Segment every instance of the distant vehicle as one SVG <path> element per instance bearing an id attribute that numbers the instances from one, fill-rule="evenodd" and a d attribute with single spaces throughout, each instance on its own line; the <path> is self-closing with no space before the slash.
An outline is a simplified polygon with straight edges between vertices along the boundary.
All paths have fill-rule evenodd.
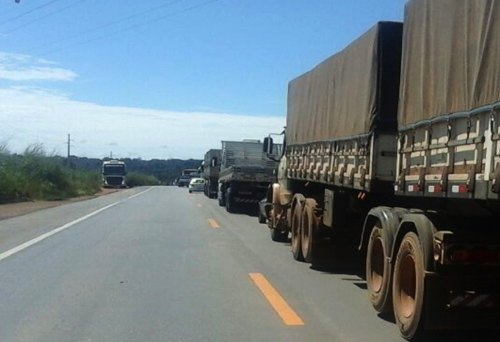
<path id="1" fill-rule="evenodd" d="M 182 176 L 188 176 L 192 178 L 195 177 L 199 177 L 200 175 L 200 170 L 198 169 L 186 169 L 182 170 Z"/>
<path id="2" fill-rule="evenodd" d="M 181 175 L 178 179 L 176 184 L 177 184 L 178 187 L 186 187 L 188 186 L 191 179 L 191 177 L 187 176 L 185 176 Z"/>
<path id="3" fill-rule="evenodd" d="M 188 189 L 189 193 L 196 192 L 203 192 L 205 188 L 205 179 L 203 178 L 192 178 L 189 183 Z"/>
<path id="4" fill-rule="evenodd" d="M 126 176 L 127 172 L 125 162 L 117 160 L 109 160 L 103 162 L 102 167 L 102 176 L 103 186 L 106 188 L 125 188 L 127 185 L 126 180 Z"/>
<path id="5" fill-rule="evenodd" d="M 191 179 L 196 177 L 200 177 L 200 171 L 197 169 L 183 169 L 181 175 L 177 181 L 177 186 L 182 187 L 187 187 L 189 184 Z"/>
<path id="6" fill-rule="evenodd" d="M 205 188 L 204 192 L 207 197 L 212 198 L 217 198 L 218 185 L 218 181 L 220 168 L 221 155 L 222 151 L 221 149 L 212 149 L 207 151 L 204 157 L 204 161 L 202 163 L 202 171 L 201 175 L 205 180 Z"/>

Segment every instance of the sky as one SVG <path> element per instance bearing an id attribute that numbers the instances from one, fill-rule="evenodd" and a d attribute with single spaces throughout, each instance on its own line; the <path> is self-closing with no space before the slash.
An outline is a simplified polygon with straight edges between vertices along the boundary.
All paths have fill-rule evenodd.
<path id="1" fill-rule="evenodd" d="M 71 155 L 93 158 L 190 159 L 202 159 L 206 150 L 220 148 L 222 140 L 262 139 L 270 133 L 280 133 L 285 125 L 288 82 L 341 50 L 379 21 L 403 21 L 405 0 L 83 0 L 0 0 L 0 147 L 14 153 L 21 153 L 30 146 L 39 145 L 49 154 L 66 156 L 69 141 Z"/>

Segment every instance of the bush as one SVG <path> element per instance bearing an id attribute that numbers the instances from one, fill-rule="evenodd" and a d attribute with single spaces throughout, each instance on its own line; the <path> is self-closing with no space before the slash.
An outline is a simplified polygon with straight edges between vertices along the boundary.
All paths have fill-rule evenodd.
<path id="1" fill-rule="evenodd" d="M 99 172 L 73 170 L 63 164 L 60 158 L 46 155 L 41 145 L 34 145 L 27 148 L 23 155 L 11 155 L 4 149 L 0 149 L 0 203 L 30 200 L 58 200 L 83 195 L 89 195 L 97 193 L 100 189 L 101 182 Z"/>
<path id="2" fill-rule="evenodd" d="M 157 185 L 160 183 L 158 179 L 154 176 L 153 175 L 149 175 L 137 172 L 129 172 L 127 175 L 127 185 L 131 187 L 137 186 L 152 185 Z"/>

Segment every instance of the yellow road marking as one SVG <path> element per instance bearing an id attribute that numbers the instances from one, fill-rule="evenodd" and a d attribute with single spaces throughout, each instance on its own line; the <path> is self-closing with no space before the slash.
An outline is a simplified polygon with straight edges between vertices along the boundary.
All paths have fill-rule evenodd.
<path id="1" fill-rule="evenodd" d="M 250 273 L 249 275 L 259 289 L 271 305 L 281 318 L 285 324 L 291 326 L 295 326 L 304 325 L 303 321 L 288 304 L 278 292 L 274 288 L 261 273 Z"/>
<path id="2" fill-rule="evenodd" d="M 208 220 L 208 221 L 211 227 L 214 229 L 220 228 L 220 226 L 217 222 L 217 221 L 211 218 L 209 219 Z"/>
<path id="3" fill-rule="evenodd" d="M 203 207 L 202 206 L 202 204 L 198 203 L 197 206 L 199 208 Z"/>

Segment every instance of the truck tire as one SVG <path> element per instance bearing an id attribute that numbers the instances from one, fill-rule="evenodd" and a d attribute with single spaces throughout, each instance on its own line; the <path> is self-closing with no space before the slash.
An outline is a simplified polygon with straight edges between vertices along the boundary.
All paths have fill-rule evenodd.
<path id="1" fill-rule="evenodd" d="M 219 206 L 224 207 L 226 203 L 225 202 L 224 196 L 221 194 L 219 198 L 218 196 L 218 202 Z"/>
<path id="2" fill-rule="evenodd" d="M 263 215 L 259 207 L 258 214 L 258 222 L 261 223 L 266 223 L 267 219 L 266 216 Z"/>
<path id="3" fill-rule="evenodd" d="M 304 258 L 302 254 L 301 241 L 301 235 L 300 230 L 301 232 L 302 218 L 302 204 L 297 200 L 292 214 L 291 231 L 291 247 L 293 258 L 298 261 L 304 261 Z"/>
<path id="4" fill-rule="evenodd" d="M 213 186 L 213 182 L 210 180 L 208 180 L 206 191 L 208 193 L 206 194 L 208 198 L 212 199 L 212 198 L 216 198 L 216 196 L 214 197 L 213 191 L 212 190 Z"/>
<path id="5" fill-rule="evenodd" d="M 366 258 L 366 280 L 368 293 L 370 301 L 377 312 L 384 313 L 390 312 L 392 308 L 391 279 L 391 264 L 388 255 L 387 247 L 383 236 L 384 232 L 379 222 L 377 222 L 371 232 L 368 243 Z"/>
<path id="6" fill-rule="evenodd" d="M 315 246 L 317 243 L 317 236 L 316 232 L 317 228 L 314 216 L 314 210 L 317 206 L 317 202 L 311 198 L 306 198 L 304 206 L 302 213 L 301 238 L 301 244 L 302 254 L 305 262 L 311 263 L 313 260 L 313 254 L 315 250 Z"/>
<path id="7" fill-rule="evenodd" d="M 271 236 L 271 240 L 277 242 L 287 242 L 288 240 L 288 232 L 286 231 L 281 231 L 275 228 L 271 229 L 270 228 Z"/>
<path id="8" fill-rule="evenodd" d="M 231 189 L 229 187 L 226 191 L 225 202 L 226 211 L 229 213 L 234 213 L 234 201 L 233 197 L 231 193 Z"/>
<path id="9" fill-rule="evenodd" d="M 408 232 L 403 238 L 398 250 L 394 266 L 393 293 L 393 306 L 395 319 L 402 336 L 408 340 L 414 338 L 421 330 L 421 316 L 423 311 L 424 295 L 424 256 L 419 237 L 413 232 Z"/>

